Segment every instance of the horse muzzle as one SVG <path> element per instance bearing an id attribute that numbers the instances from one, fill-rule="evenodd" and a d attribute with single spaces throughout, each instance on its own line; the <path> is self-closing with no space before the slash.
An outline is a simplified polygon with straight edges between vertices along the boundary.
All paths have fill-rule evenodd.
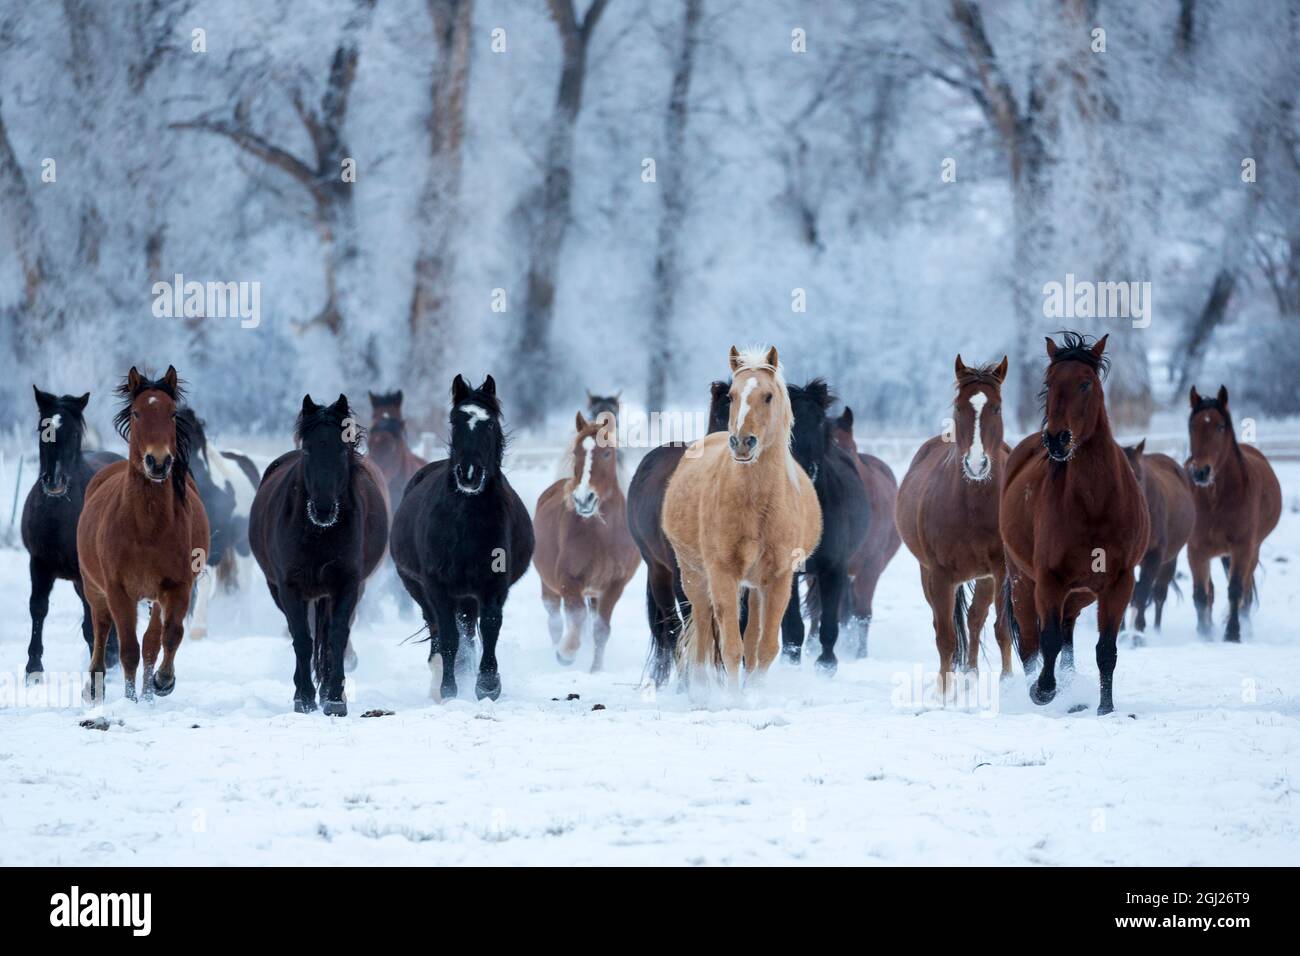
<path id="1" fill-rule="evenodd" d="M 56 475 L 54 476 L 42 476 L 40 482 L 42 491 L 45 496 L 53 498 L 59 498 L 66 497 L 68 493 L 68 483 L 60 476 Z"/>
<path id="2" fill-rule="evenodd" d="M 599 500 L 596 494 L 590 493 L 580 498 L 576 493 L 571 496 L 575 511 L 580 518 L 589 518 L 593 516 L 597 513 L 599 505 Z"/>
<path id="3" fill-rule="evenodd" d="M 729 436 L 728 442 L 733 460 L 739 463 L 749 463 L 757 459 L 757 449 L 758 441 L 757 436 L 751 434 L 742 439 L 733 434 Z"/>
<path id="4" fill-rule="evenodd" d="M 314 500 L 308 499 L 307 504 L 307 515 L 310 522 L 318 528 L 329 528 L 337 522 L 340 510 L 340 505 L 337 499 L 333 502 L 331 510 L 326 516 L 322 517 L 317 509 Z"/>
<path id="5" fill-rule="evenodd" d="M 1197 486 L 1206 487 L 1213 484 L 1213 473 L 1211 464 L 1198 467 L 1193 467 L 1189 469 L 1191 479 Z"/>
<path id="6" fill-rule="evenodd" d="M 968 455 L 961 458 L 961 467 L 964 477 L 971 481 L 980 482 L 987 480 L 991 473 L 992 460 L 985 454 L 980 460 L 974 460 Z"/>
<path id="7" fill-rule="evenodd" d="M 1043 441 L 1049 457 L 1055 462 L 1066 462 L 1073 456 L 1075 449 L 1072 433 L 1067 429 L 1054 433 L 1044 430 L 1043 435 Z"/>
<path id="8" fill-rule="evenodd" d="M 145 454 L 144 459 L 144 468 L 146 476 L 152 481 L 159 483 L 166 480 L 170 475 L 173 464 L 173 457 L 169 454 L 165 455 L 161 462 L 151 454 Z"/>
<path id="9" fill-rule="evenodd" d="M 482 492 L 486 482 L 486 472 L 480 467 L 472 465 L 465 469 L 458 465 L 453 468 L 453 474 L 458 491 L 468 495 L 476 495 Z"/>

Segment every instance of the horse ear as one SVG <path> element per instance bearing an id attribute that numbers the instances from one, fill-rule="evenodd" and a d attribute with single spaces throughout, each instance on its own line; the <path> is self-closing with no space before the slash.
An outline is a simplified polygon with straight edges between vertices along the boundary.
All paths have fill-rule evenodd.
<path id="1" fill-rule="evenodd" d="M 846 405 L 839 418 L 840 425 L 845 430 L 852 430 L 854 419 L 851 407 Z"/>
<path id="2" fill-rule="evenodd" d="M 175 391 L 178 384 L 178 375 L 174 367 L 169 364 L 168 368 L 161 381 L 170 390 Z"/>
<path id="3" fill-rule="evenodd" d="M 403 390 L 399 389 L 395 392 L 395 403 L 400 407 L 403 401 L 404 395 Z"/>
<path id="4" fill-rule="evenodd" d="M 1226 409 L 1228 405 L 1228 392 L 1225 385 L 1221 385 L 1217 395 L 1217 399 L 1221 406 Z"/>
<path id="5" fill-rule="evenodd" d="M 956 357 L 954 369 L 956 375 L 959 379 L 967 368 L 959 352 Z"/>
<path id="6" fill-rule="evenodd" d="M 33 384 L 34 395 L 38 408 L 43 408 L 54 401 L 55 397 L 51 394 L 43 391 Z"/>
<path id="7" fill-rule="evenodd" d="M 1104 352 L 1109 335 L 1109 333 L 1106 333 L 1095 343 L 1091 349 L 1092 354 L 1099 359 Z"/>
<path id="8" fill-rule="evenodd" d="M 1049 336 L 1045 336 L 1046 350 L 1049 360 L 1055 358 L 1057 351 L 1057 346 L 1053 339 Z"/>
<path id="9" fill-rule="evenodd" d="M 496 391 L 495 381 L 492 375 L 488 373 L 481 388 L 483 392 L 490 396 L 495 397 Z"/>
<path id="10" fill-rule="evenodd" d="M 741 366 L 740 358 L 740 354 L 737 348 L 733 345 L 730 350 L 729 357 L 729 366 L 733 374 L 739 370 Z"/>
<path id="11" fill-rule="evenodd" d="M 1003 358 L 994 371 L 994 376 L 1000 384 L 1004 382 L 1009 367 L 1008 358 L 1005 354 Z"/>
<path id="12" fill-rule="evenodd" d="M 581 432 L 588 427 L 588 423 L 580 410 L 577 413 L 575 422 L 577 431 Z"/>
<path id="13" fill-rule="evenodd" d="M 309 393 L 304 395 L 301 410 L 303 414 L 310 414 L 318 410 L 320 406 L 317 405 L 312 399 Z"/>
<path id="14" fill-rule="evenodd" d="M 470 387 L 463 377 L 458 373 L 452 383 L 452 394 L 453 404 L 459 404 L 466 399 L 471 391 Z"/>
<path id="15" fill-rule="evenodd" d="M 127 384 L 128 390 L 133 394 L 142 381 L 142 377 L 137 368 L 133 365 L 127 374 Z"/>
<path id="16" fill-rule="evenodd" d="M 765 357 L 765 364 L 769 365 L 772 369 L 779 369 L 779 358 L 777 350 L 775 346 L 772 346 L 768 351 Z"/>
<path id="17" fill-rule="evenodd" d="M 1133 448 L 1135 455 L 1140 456 L 1144 453 L 1145 449 L 1146 439 L 1144 438 Z"/>
<path id="18" fill-rule="evenodd" d="M 620 402 L 621 398 L 622 389 L 620 389 L 614 394 L 613 398 L 616 402 Z"/>
<path id="19" fill-rule="evenodd" d="M 590 404 L 594 399 L 593 395 L 589 389 L 584 389 L 588 403 Z"/>
<path id="20" fill-rule="evenodd" d="M 372 391 L 368 391 L 368 396 L 372 407 L 378 404 L 378 396 Z"/>
<path id="21" fill-rule="evenodd" d="M 1189 398 L 1189 403 L 1194 410 L 1201 400 L 1201 397 L 1195 385 L 1190 387 Z"/>
<path id="22" fill-rule="evenodd" d="M 347 417 L 349 410 L 349 403 L 345 393 L 340 393 L 337 400 L 331 407 L 331 411 L 342 417 Z"/>
<path id="23" fill-rule="evenodd" d="M 90 392 L 88 392 L 75 399 L 75 403 L 79 411 L 84 411 L 88 404 L 90 396 Z"/>

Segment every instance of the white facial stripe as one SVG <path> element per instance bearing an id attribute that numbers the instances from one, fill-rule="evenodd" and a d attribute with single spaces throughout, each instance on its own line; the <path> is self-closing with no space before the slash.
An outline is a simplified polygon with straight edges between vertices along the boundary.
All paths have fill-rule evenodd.
<path id="1" fill-rule="evenodd" d="M 751 375 L 743 388 L 738 409 L 737 420 L 735 428 L 736 434 L 740 435 L 744 422 L 749 410 L 749 397 L 752 391 L 758 386 L 757 375 Z"/>
<path id="2" fill-rule="evenodd" d="M 151 396 L 148 400 L 148 404 L 155 404 L 158 400 L 156 396 Z"/>
<path id="3" fill-rule="evenodd" d="M 575 488 L 574 495 L 578 497 L 585 497 L 591 491 L 590 480 L 594 457 L 593 450 L 596 444 L 593 437 L 587 435 L 581 443 L 582 453 L 584 457 L 582 475 L 579 485 Z"/>
<path id="4" fill-rule="evenodd" d="M 982 473 L 987 464 L 987 457 L 983 448 L 981 436 L 981 417 L 982 411 L 988 400 L 988 396 L 983 392 L 978 391 L 969 397 L 969 402 L 975 413 L 972 443 L 966 455 L 966 465 L 969 472 L 973 474 Z"/>
<path id="5" fill-rule="evenodd" d="M 458 410 L 467 416 L 467 424 L 472 431 L 478 423 L 488 421 L 490 417 L 489 413 L 479 405 L 469 403 L 458 406 Z"/>
<path id="6" fill-rule="evenodd" d="M 61 414 L 57 413 L 51 417 L 51 421 L 53 428 L 57 431 L 61 426 Z"/>

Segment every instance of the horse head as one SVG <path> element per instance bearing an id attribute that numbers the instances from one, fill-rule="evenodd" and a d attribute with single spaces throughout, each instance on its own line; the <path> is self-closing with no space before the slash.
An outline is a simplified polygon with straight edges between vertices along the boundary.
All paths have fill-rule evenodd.
<path id="1" fill-rule="evenodd" d="M 500 422 L 501 412 L 493 377 L 489 374 L 481 386 L 473 389 L 459 373 L 452 383 L 451 437 L 450 450 L 451 476 L 456 490 L 467 495 L 478 495 L 500 472 L 505 443 L 504 435 Z"/>
<path id="2" fill-rule="evenodd" d="M 621 390 L 611 395 L 605 396 L 592 394 L 590 390 L 586 392 L 588 404 L 588 415 L 593 420 L 599 420 L 602 414 L 607 414 L 611 417 L 611 421 L 616 422 L 620 406 Z"/>
<path id="3" fill-rule="evenodd" d="M 827 453 L 833 443 L 830 421 L 827 417 L 827 411 L 834 401 L 826 382 L 820 378 L 814 378 L 802 386 L 791 386 L 788 391 L 794 418 L 793 430 L 790 445 L 793 456 L 809 475 L 815 485 Z"/>
<path id="4" fill-rule="evenodd" d="M 766 448 L 788 449 L 793 422 L 793 413 L 788 392 L 775 346 L 764 352 L 760 349 L 748 349 L 743 352 L 732 346 L 729 359 L 733 378 L 729 393 L 731 404 L 728 427 L 731 456 L 735 462 L 745 464 L 756 462 Z"/>
<path id="5" fill-rule="evenodd" d="M 1044 402 L 1042 437 L 1049 456 L 1055 462 L 1066 462 L 1100 429 L 1108 428 L 1102 384 L 1102 379 L 1109 366 L 1108 359 L 1103 356 L 1108 334 L 1091 344 L 1085 336 L 1065 331 L 1063 344 L 1059 345 L 1050 337 L 1046 337 L 1046 348 L 1049 360 L 1041 396 Z"/>
<path id="6" fill-rule="evenodd" d="M 360 429 L 353 417 L 346 395 L 340 394 L 332 405 L 318 405 L 306 394 L 295 428 L 295 436 L 301 449 L 301 464 L 308 520 L 317 527 L 328 528 L 337 522 L 344 496 L 351 484 L 352 469 L 356 462 L 360 440 Z"/>
<path id="7" fill-rule="evenodd" d="M 183 498 L 186 491 L 192 437 L 188 422 L 178 416 L 178 406 L 184 395 L 175 367 L 169 366 L 162 379 L 151 379 L 133 367 L 117 391 L 124 401 L 114 420 L 118 433 L 128 442 L 130 466 L 154 484 L 160 484 L 170 476 L 177 494 Z"/>
<path id="8" fill-rule="evenodd" d="M 611 423 L 604 419 L 589 423 L 579 411 L 576 417 L 576 431 L 571 448 L 572 472 L 565 485 L 566 507 L 570 508 L 582 519 L 599 515 L 601 502 L 619 490 L 616 451 L 617 439 L 611 428 Z"/>
<path id="9" fill-rule="evenodd" d="M 954 418 L 956 447 L 961 455 L 960 465 L 963 476 L 969 480 L 979 482 L 988 480 L 1003 440 L 1003 424 L 1000 391 L 1008 369 L 1008 360 L 1006 356 L 996 365 L 974 367 L 965 365 L 959 353 L 955 361 L 955 385 L 957 392 L 954 402 Z"/>
<path id="10" fill-rule="evenodd" d="M 731 405 L 730 388 L 732 384 L 728 381 L 716 380 L 711 383 L 710 390 L 711 394 L 707 432 L 728 431 Z"/>
<path id="11" fill-rule="evenodd" d="M 62 497 L 67 495 L 71 478 L 75 473 L 81 454 L 81 447 L 85 428 L 84 411 L 89 401 L 89 392 L 78 397 L 69 395 L 57 396 L 33 386 L 38 411 L 39 459 L 40 468 L 39 479 L 43 494 L 52 497 Z"/>
<path id="12" fill-rule="evenodd" d="M 1236 439 L 1235 430 L 1228 405 L 1228 393 L 1226 387 L 1221 385 L 1215 398 L 1203 398 L 1193 385 L 1189 394 L 1190 407 L 1189 428 L 1190 456 L 1187 463 L 1187 469 L 1193 481 L 1201 487 L 1213 484 L 1216 472 L 1223 467 L 1227 454 L 1241 455 Z"/>

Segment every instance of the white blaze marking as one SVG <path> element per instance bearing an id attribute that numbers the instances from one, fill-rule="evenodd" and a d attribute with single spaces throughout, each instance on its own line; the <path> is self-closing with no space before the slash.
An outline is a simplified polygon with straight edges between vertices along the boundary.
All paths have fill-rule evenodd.
<path id="1" fill-rule="evenodd" d="M 982 392 L 976 392 L 968 399 L 975 413 L 972 443 L 966 455 L 966 466 L 969 474 L 980 474 L 987 465 L 987 457 L 982 446 L 981 431 L 981 413 L 988 400 L 988 396 Z"/>
<path id="2" fill-rule="evenodd" d="M 576 498 L 585 498 L 590 492 L 590 478 L 593 465 L 595 441 L 593 437 L 587 435 L 581 443 L 584 457 L 581 481 L 572 494 Z"/>
<path id="3" fill-rule="evenodd" d="M 57 431 L 61 426 L 61 414 L 57 413 L 52 416 L 51 421 L 53 428 Z"/>
<path id="4" fill-rule="evenodd" d="M 735 429 L 737 435 L 739 436 L 749 409 L 749 404 L 748 404 L 750 393 L 757 387 L 758 383 L 756 375 L 751 375 L 750 379 L 748 379 L 742 391 Z"/>
<path id="5" fill-rule="evenodd" d="M 148 404 L 155 404 L 157 401 L 157 397 L 155 396 L 151 396 L 148 400 Z"/>
<path id="6" fill-rule="evenodd" d="M 487 421 L 490 417 L 489 413 L 482 407 L 474 404 L 467 403 L 458 407 L 458 410 L 467 416 L 467 424 L 472 431 L 478 423 Z"/>

